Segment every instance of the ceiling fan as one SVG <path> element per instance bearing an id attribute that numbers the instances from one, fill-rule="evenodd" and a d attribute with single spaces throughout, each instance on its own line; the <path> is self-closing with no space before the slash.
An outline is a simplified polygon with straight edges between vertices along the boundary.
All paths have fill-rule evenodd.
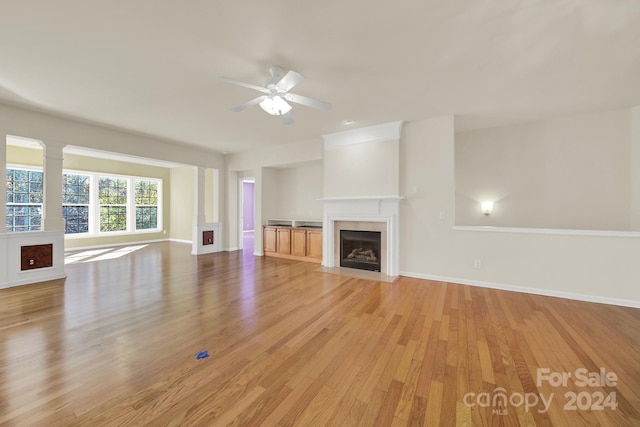
<path id="1" fill-rule="evenodd" d="M 218 77 L 223 81 L 240 86 L 256 90 L 264 94 L 232 109 L 235 112 L 239 112 L 251 106 L 258 105 L 266 112 L 272 115 L 281 116 L 284 124 L 289 125 L 293 123 L 293 119 L 291 111 L 292 107 L 287 101 L 326 111 L 331 110 L 331 104 L 304 96 L 288 92 L 302 81 L 305 77 L 293 70 L 289 70 L 285 75 L 280 67 L 273 66 L 269 68 L 270 77 L 266 81 L 264 86 L 260 86 L 240 81 L 226 77 Z"/>

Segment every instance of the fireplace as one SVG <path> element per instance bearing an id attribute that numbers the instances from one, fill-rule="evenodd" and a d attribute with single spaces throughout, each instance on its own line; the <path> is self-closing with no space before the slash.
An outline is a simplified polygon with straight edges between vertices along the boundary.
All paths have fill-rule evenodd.
<path id="1" fill-rule="evenodd" d="M 324 208 L 323 227 L 323 266 L 328 268 L 341 267 L 341 252 L 340 235 L 341 231 L 368 231 L 380 233 L 379 270 L 384 276 L 395 277 L 399 275 L 399 210 L 402 197 L 396 196 L 371 196 L 353 198 L 345 197 L 327 198 L 323 199 Z"/>
<path id="2" fill-rule="evenodd" d="M 381 271 L 381 232 L 371 231 L 347 230 L 340 230 L 340 266 L 372 271 Z"/>

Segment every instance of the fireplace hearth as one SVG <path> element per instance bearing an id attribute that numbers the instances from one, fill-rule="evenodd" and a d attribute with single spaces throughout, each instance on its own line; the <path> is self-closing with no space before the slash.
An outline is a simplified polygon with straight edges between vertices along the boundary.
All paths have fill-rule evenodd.
<path id="1" fill-rule="evenodd" d="M 381 232 L 373 231 L 340 230 L 340 266 L 372 271 L 381 271 Z"/>

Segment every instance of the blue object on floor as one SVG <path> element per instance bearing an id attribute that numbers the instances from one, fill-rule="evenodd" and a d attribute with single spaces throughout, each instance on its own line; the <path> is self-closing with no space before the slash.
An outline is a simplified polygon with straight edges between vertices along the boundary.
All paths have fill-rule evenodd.
<path id="1" fill-rule="evenodd" d="M 198 352 L 196 355 L 195 354 L 197 360 L 207 358 L 209 357 L 208 351 L 206 350 Z"/>

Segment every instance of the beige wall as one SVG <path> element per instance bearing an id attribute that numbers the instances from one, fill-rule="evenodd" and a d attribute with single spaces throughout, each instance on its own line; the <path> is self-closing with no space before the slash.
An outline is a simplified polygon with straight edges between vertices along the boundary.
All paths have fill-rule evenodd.
<path id="1" fill-rule="evenodd" d="M 30 166 L 39 167 L 43 167 L 43 150 L 39 149 L 22 147 L 10 145 L 6 145 L 7 158 L 6 162 L 10 164 Z"/>
<path id="2" fill-rule="evenodd" d="M 281 196 L 281 191 L 278 184 L 279 182 L 279 170 L 275 168 L 268 167 L 262 168 L 261 181 L 261 191 L 262 195 L 261 212 L 261 223 L 256 222 L 256 226 L 265 224 L 267 219 L 278 219 L 287 218 L 289 216 L 281 217 L 280 209 L 279 205 Z"/>
<path id="3" fill-rule="evenodd" d="M 251 177 L 255 179 L 254 195 L 255 193 L 254 220 L 257 228 L 268 219 L 276 218 L 280 213 L 278 206 L 279 193 L 278 188 L 278 168 L 291 167 L 322 161 L 323 152 L 323 141 L 319 139 L 291 144 L 286 144 L 249 152 L 235 153 L 227 156 L 226 193 L 226 202 L 225 216 L 227 224 L 225 228 L 228 234 L 228 248 L 238 248 L 241 244 L 238 238 L 240 231 L 238 219 L 240 214 L 238 197 L 240 189 L 239 182 L 244 177 Z M 255 254 L 262 254 L 262 233 L 255 233 Z"/>
<path id="4" fill-rule="evenodd" d="M 384 142 L 375 142 L 359 143 L 325 150 L 324 157 L 324 197 L 378 196 L 398 195 L 398 171 L 399 141 L 386 141 Z"/>
<path id="5" fill-rule="evenodd" d="M 631 159 L 631 114 L 629 109 L 578 115 L 519 125 L 457 133 L 455 144 L 456 201 L 456 225 L 484 225 L 509 227 L 564 229 L 611 230 L 630 230 Z M 494 201 L 494 212 L 488 216 L 481 214 L 479 203 L 485 200 Z"/>
<path id="6" fill-rule="evenodd" d="M 194 208 L 194 167 L 190 166 L 183 166 L 170 169 L 170 191 L 172 195 L 170 207 L 170 237 L 174 239 L 188 241 L 192 240 Z"/>
<path id="7" fill-rule="evenodd" d="M 579 295 L 601 297 L 610 302 L 620 300 L 640 302 L 640 265 L 637 261 L 637 255 L 640 251 L 640 237 L 624 237 L 536 234 L 501 232 L 458 231 L 453 229 L 454 189 L 454 125 L 452 116 L 405 123 L 401 145 L 401 194 L 405 196 L 401 211 L 401 271 L 406 275 L 492 286 L 518 287 L 526 290 L 557 295 Z M 481 261 L 481 269 L 474 268 L 475 259 Z M 440 220 L 441 211 L 446 218 Z"/>
<path id="8" fill-rule="evenodd" d="M 323 168 L 321 162 L 314 162 L 313 164 L 287 168 L 278 169 L 275 183 L 276 187 L 275 191 L 278 202 L 274 214 L 275 218 L 295 219 L 306 220 L 322 220 L 323 210 L 323 202 L 320 200 L 323 196 Z"/>
<path id="9" fill-rule="evenodd" d="M 631 152 L 630 156 L 631 170 L 631 196 L 630 228 L 633 230 L 640 230 L 640 105 L 631 109 Z"/>

